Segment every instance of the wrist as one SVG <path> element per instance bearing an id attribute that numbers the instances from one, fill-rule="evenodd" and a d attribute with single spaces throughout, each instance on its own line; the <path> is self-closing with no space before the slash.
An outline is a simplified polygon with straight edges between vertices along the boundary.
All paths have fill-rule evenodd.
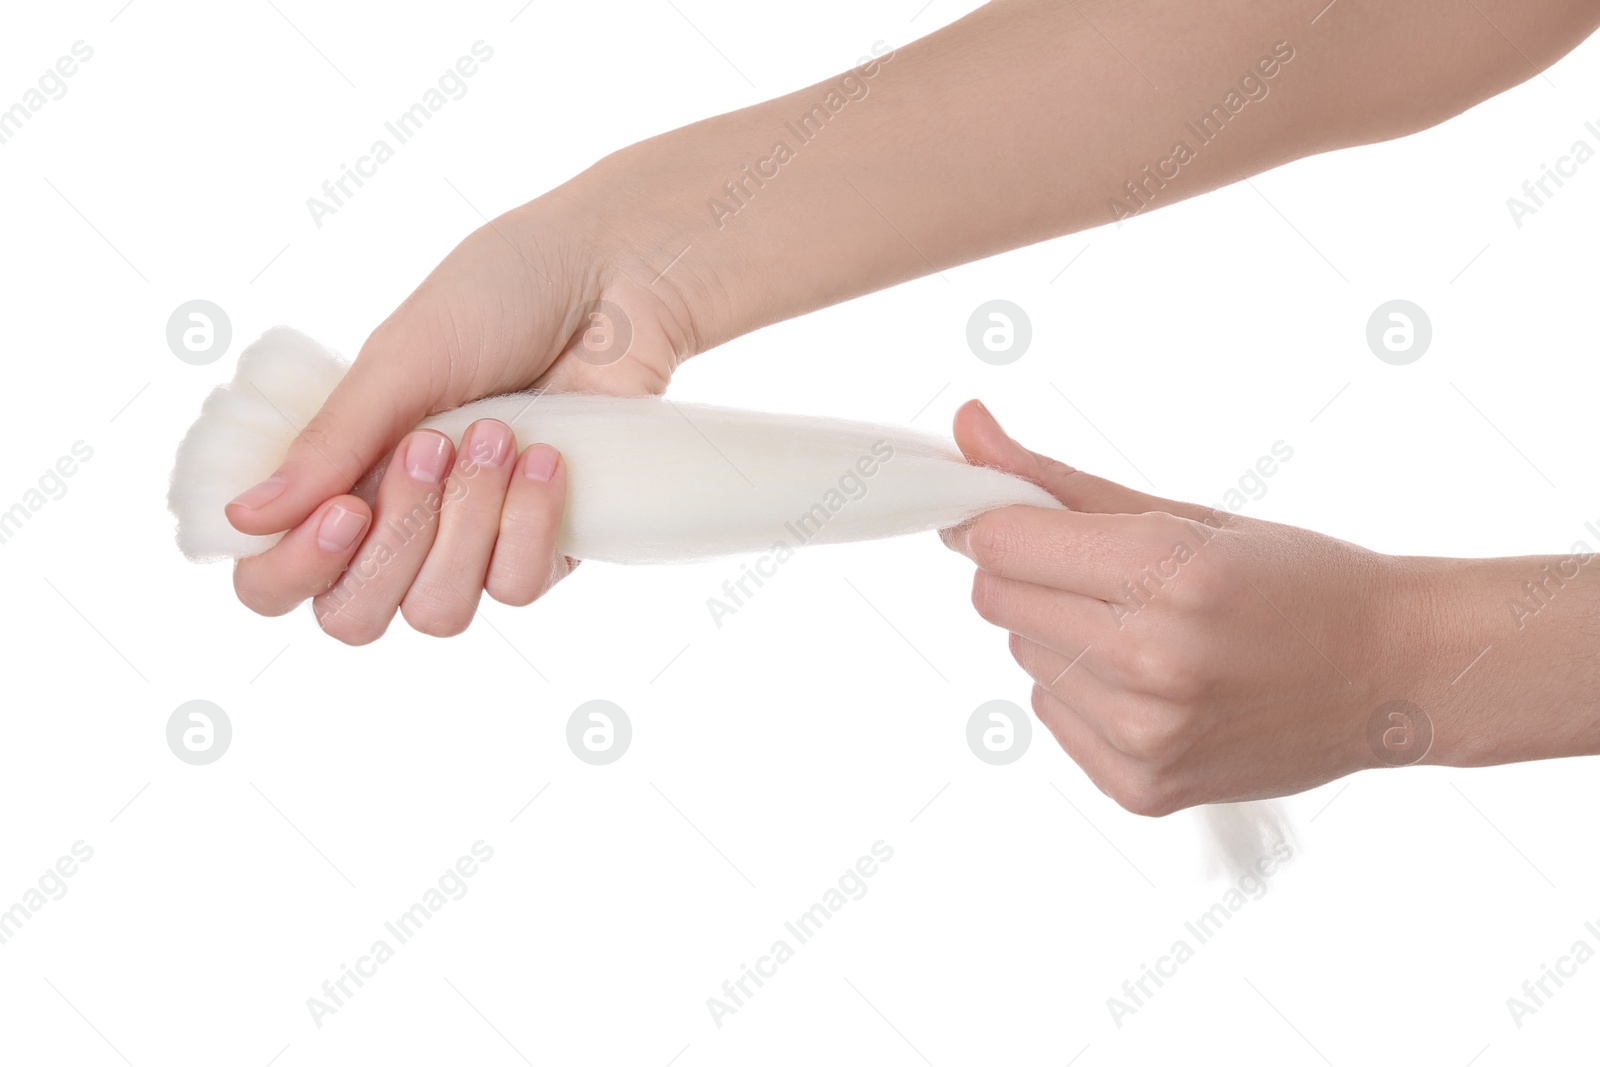
<path id="1" fill-rule="evenodd" d="M 706 204 L 708 176 L 718 173 L 719 160 L 738 159 L 739 149 L 727 128 L 742 112 L 710 119 L 633 144 L 605 157 L 555 192 L 572 203 L 574 212 L 584 217 L 598 256 L 619 276 L 661 298 L 678 318 L 686 339 L 686 359 L 785 316 L 775 309 L 784 289 L 793 279 L 765 274 L 720 233 Z M 804 243 L 795 246 L 795 256 L 808 252 Z"/>
<path id="2" fill-rule="evenodd" d="M 1600 556 L 1566 555 L 1483 559 L 1404 558 L 1396 561 L 1411 575 L 1409 628 L 1419 639 L 1406 654 L 1410 684 L 1399 689 L 1428 716 L 1434 741 L 1423 762 L 1445 766 L 1474 767 L 1600 751 L 1600 713 L 1593 691 L 1600 669 L 1600 646 L 1595 625 L 1600 586 Z"/>
<path id="3" fill-rule="evenodd" d="M 1432 765 L 1463 766 L 1480 762 L 1484 754 L 1483 703 L 1481 699 L 1495 664 L 1485 664 L 1487 646 L 1492 651 L 1493 640 L 1484 591 L 1493 582 L 1482 560 L 1397 556 L 1390 560 L 1400 577 L 1393 629 L 1379 638 L 1391 649 L 1392 670 L 1386 699 L 1405 700 L 1416 708 L 1414 730 L 1427 732 L 1427 749 L 1415 761 Z"/>
<path id="4" fill-rule="evenodd" d="M 849 179 L 880 168 L 883 123 L 895 124 L 889 69 L 898 52 L 879 40 L 845 72 L 796 92 L 685 126 L 633 144 L 602 159 L 563 188 L 580 198 L 629 276 L 676 292 L 692 322 L 697 352 L 773 323 L 914 277 L 934 268 L 895 228 Z M 904 181 L 891 177 L 873 197 L 903 199 L 907 192 Z"/>

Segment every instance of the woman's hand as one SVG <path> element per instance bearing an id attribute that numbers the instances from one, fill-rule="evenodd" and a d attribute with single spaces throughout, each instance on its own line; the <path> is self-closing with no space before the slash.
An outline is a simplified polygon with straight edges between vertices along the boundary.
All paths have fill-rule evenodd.
<path id="1" fill-rule="evenodd" d="M 241 531 L 258 534 L 289 531 L 274 548 L 236 564 L 235 585 L 240 601 L 262 614 L 282 614 L 312 596 L 323 628 L 342 641 L 358 645 L 378 638 L 398 609 L 415 629 L 441 637 L 460 632 L 470 622 L 482 591 L 511 605 L 529 603 L 569 571 L 573 562 L 553 551 L 565 492 L 565 467 L 551 448 L 533 443 L 518 456 L 508 428 L 489 419 L 472 426 L 460 454 L 437 432 L 410 432 L 423 417 L 484 397 L 536 387 L 620 394 L 660 393 L 678 364 L 698 350 L 689 292 L 702 293 L 692 262 L 662 274 L 669 258 L 609 231 L 597 178 L 573 182 L 469 234 L 372 335 L 324 407 L 298 437 L 279 471 L 229 504 L 227 517 Z"/>
<path id="2" fill-rule="evenodd" d="M 1010 652 L 1035 682 L 1032 705 L 1043 723 L 1100 789 L 1133 812 L 1157 816 L 1199 803 L 1260 798 L 1298 792 L 1383 760 L 1368 742 L 1369 722 L 1381 704 L 1414 696 L 1420 634 L 1400 606 L 1416 602 L 1412 565 L 1317 533 L 1150 496 L 1089 475 L 1026 449 L 1008 437 L 982 406 L 973 402 L 956 415 L 956 440 L 970 461 L 998 467 L 1038 483 L 1074 510 L 1064 512 L 1019 506 L 996 510 L 943 534 L 947 544 L 977 563 L 972 600 L 981 617 L 1010 632 Z"/>
<path id="3" fill-rule="evenodd" d="M 321 507 L 268 552 L 239 561 L 235 574 L 236 587 L 246 604 L 265 614 L 281 614 L 311 595 L 319 623 L 328 634 L 349 644 L 364 644 L 380 637 L 398 609 L 413 628 L 435 636 L 455 635 L 468 627 L 483 591 L 505 604 L 520 606 L 533 602 L 578 564 L 555 550 L 565 496 L 566 470 L 559 453 L 546 444 L 531 444 L 518 455 L 511 430 L 499 420 L 483 419 L 468 427 L 459 453 L 448 437 L 431 430 L 413 431 L 363 488 L 370 498 L 341 497 Z M 336 568 L 343 572 L 319 588 L 304 586 L 305 576 Z M 289 577 L 288 594 L 275 601 L 268 599 L 280 574 Z"/>

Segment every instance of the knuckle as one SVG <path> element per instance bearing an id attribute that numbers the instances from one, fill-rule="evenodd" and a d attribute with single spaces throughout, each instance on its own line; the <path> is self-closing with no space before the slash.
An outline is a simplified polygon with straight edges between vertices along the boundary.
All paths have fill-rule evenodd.
<path id="1" fill-rule="evenodd" d="M 419 499 L 385 503 L 374 518 L 374 527 L 379 537 L 364 547 L 350 568 L 367 572 L 382 566 L 397 553 L 414 544 L 420 547 L 430 545 L 437 532 L 437 527 L 444 502 L 442 496 L 430 491 Z"/>
<path id="2" fill-rule="evenodd" d="M 1144 689 L 1154 695 L 1170 699 L 1182 699 L 1193 687 L 1192 676 L 1180 659 L 1167 648 L 1149 650 L 1144 654 L 1140 674 Z"/>
<path id="3" fill-rule="evenodd" d="M 1134 634 L 1107 647 L 1105 659 L 1129 682 L 1141 682 L 1147 675 L 1151 665 L 1152 655 L 1148 641 L 1138 634 Z"/>
<path id="4" fill-rule="evenodd" d="M 1153 541 L 1163 550 L 1163 558 L 1176 566 L 1189 567 L 1203 545 L 1197 538 L 1194 525 L 1187 520 L 1167 513 L 1147 513 L 1140 518 L 1148 523 Z"/>
<path id="5" fill-rule="evenodd" d="M 449 583 L 420 577 L 411 587 L 402 601 L 400 612 L 409 626 L 419 632 L 434 637 L 450 637 L 465 631 L 471 619 L 471 606 Z"/>
<path id="6" fill-rule="evenodd" d="M 318 412 L 297 435 L 293 448 L 299 455 L 300 461 L 310 466 L 326 467 L 339 476 L 343 483 L 353 486 L 368 466 L 360 454 L 347 441 L 343 435 L 334 433 L 329 425 L 329 417 L 323 412 Z"/>
<path id="7" fill-rule="evenodd" d="M 453 610 L 444 609 L 433 603 L 412 604 L 409 600 L 401 605 L 401 613 L 408 625 L 414 630 L 425 635 L 442 638 L 456 636 L 467 629 L 467 619 Z"/>
<path id="8" fill-rule="evenodd" d="M 971 597 L 972 605 L 979 616 L 990 623 L 998 625 L 1003 611 L 1004 597 L 999 580 L 989 573 L 980 569 L 975 573 Z"/>
<path id="9" fill-rule="evenodd" d="M 322 632 L 343 645 L 369 645 L 382 636 L 387 628 L 387 619 L 375 619 L 369 614 L 351 607 L 349 601 L 339 601 L 334 592 L 312 601 L 312 611 L 317 617 L 317 625 L 322 628 Z"/>
<path id="10" fill-rule="evenodd" d="M 507 488 L 470 458 L 463 458 L 450 476 L 447 489 L 441 503 L 441 520 L 453 523 L 469 522 L 473 527 L 486 527 L 492 535 L 501 525 L 504 501 Z"/>
<path id="11" fill-rule="evenodd" d="M 1184 519 L 1165 511 L 1146 511 L 1138 514 L 1137 518 L 1149 526 L 1150 531 L 1162 541 L 1185 539 L 1190 535 L 1190 527 Z"/>
<path id="12" fill-rule="evenodd" d="M 1230 597 L 1238 588 L 1238 580 L 1229 561 L 1218 553 L 1200 548 L 1184 567 L 1180 579 L 1175 586 L 1175 600 L 1189 610 L 1214 606 Z"/>
<path id="13" fill-rule="evenodd" d="M 539 591 L 525 584 L 504 584 L 491 580 L 484 591 L 495 601 L 510 607 L 527 607 L 536 601 L 541 595 Z"/>
<path id="14" fill-rule="evenodd" d="M 316 616 L 320 628 L 329 636 L 345 645 L 356 647 L 372 643 L 386 631 L 386 625 L 380 624 L 369 618 L 362 617 L 347 608 L 335 607 L 328 609 L 317 609 Z"/>
<path id="15" fill-rule="evenodd" d="M 1161 779 L 1145 772 L 1137 771 L 1120 773 L 1111 784 L 1109 794 L 1116 803 L 1132 814 L 1153 818 L 1159 818 L 1171 814 L 1180 808 L 1174 791 Z"/>
<path id="16" fill-rule="evenodd" d="M 509 564 L 503 565 L 497 564 L 491 571 L 485 585 L 485 591 L 494 601 L 514 607 L 525 607 L 537 600 L 553 579 L 548 578 L 534 568 Z"/>
<path id="17" fill-rule="evenodd" d="M 423 309 L 437 308 L 449 303 L 441 298 L 438 279 L 430 276 L 387 318 L 374 329 L 360 349 L 356 362 L 364 368 L 377 363 L 387 367 L 397 364 L 426 364 L 428 353 L 438 351 L 453 339 L 447 330 L 442 329 L 437 315 L 424 313 Z"/>
<path id="18" fill-rule="evenodd" d="M 1131 758 L 1143 764 L 1164 766 L 1181 751 L 1185 740 L 1182 718 L 1167 710 L 1141 709 L 1122 715 L 1116 723 L 1117 746 Z"/>
<path id="19" fill-rule="evenodd" d="M 1189 704 L 1203 695 L 1209 686 L 1206 664 L 1202 658 L 1189 652 L 1186 646 L 1169 639 L 1159 643 L 1147 641 L 1132 643 L 1123 655 L 1123 668 L 1140 690 L 1180 705 Z"/>
<path id="20" fill-rule="evenodd" d="M 541 537 L 520 534 L 503 524 L 496 543 L 484 589 L 493 600 L 513 606 L 528 606 L 568 573 L 569 567 L 564 556 L 551 550 Z"/>
<path id="21" fill-rule="evenodd" d="M 286 614 L 294 605 L 280 596 L 261 588 L 240 570 L 236 569 L 234 580 L 235 595 L 241 604 L 254 613 L 268 617 L 276 617 Z"/>
<path id="22" fill-rule="evenodd" d="M 1202 536 L 1209 536 L 1221 531 L 1233 528 L 1239 524 L 1240 518 L 1236 513 L 1214 507 L 1206 507 L 1196 506 L 1194 510 L 1193 521 L 1197 524 L 1206 528 L 1210 532 Z"/>
<path id="23" fill-rule="evenodd" d="M 558 514 L 542 509 L 532 509 L 524 507 L 508 507 L 500 514 L 499 535 L 502 541 L 507 541 L 516 546 L 533 546 L 548 538 L 553 543 Z"/>
<path id="24" fill-rule="evenodd" d="M 1030 452 L 1037 462 L 1036 473 L 1041 480 L 1062 485 L 1070 488 L 1081 482 L 1088 476 L 1078 469 L 1059 459 L 1034 452 Z"/>
<path id="25" fill-rule="evenodd" d="M 971 529 L 968 542 L 972 557 L 979 567 L 986 570 L 996 570 L 1004 566 L 1015 557 L 1019 544 L 1019 532 L 1014 521 L 991 512 L 976 520 Z"/>
<path id="26" fill-rule="evenodd" d="M 388 617 L 375 615 L 370 606 L 358 599 L 359 585 L 352 582 L 348 572 L 340 580 L 330 583 L 328 588 L 313 600 L 312 607 L 319 626 L 326 634 L 346 645 L 357 646 L 368 644 L 382 636 L 388 626 Z"/>

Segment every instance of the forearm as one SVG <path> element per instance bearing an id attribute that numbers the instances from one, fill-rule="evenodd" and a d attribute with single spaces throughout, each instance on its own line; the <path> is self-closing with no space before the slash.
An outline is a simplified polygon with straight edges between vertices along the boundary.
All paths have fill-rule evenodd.
<path id="1" fill-rule="evenodd" d="M 576 181 L 600 195 L 643 274 L 670 268 L 693 308 L 698 350 L 775 321 L 960 263 L 1173 203 L 1303 156 L 1420 130 L 1532 76 L 1582 40 L 1600 20 L 1594 5 L 1577 0 L 1530 5 L 1517 0 L 1426 0 L 1397 6 L 1339 2 L 1321 15 L 1267 0 L 1147 0 L 1141 2 L 998 0 L 950 26 L 842 75 L 783 97 L 676 130 L 616 153 Z"/>
<path id="2" fill-rule="evenodd" d="M 1428 716 L 1435 734 L 1427 762 L 1458 766 L 1478 766 L 1525 760 L 1600 753 L 1600 556 L 1585 542 L 1566 555 L 1478 560 L 1409 559 L 1401 561 L 1417 579 L 1398 617 L 1410 620 L 1390 643 L 1419 653 L 1394 683 L 1395 698 L 1412 700 Z"/>

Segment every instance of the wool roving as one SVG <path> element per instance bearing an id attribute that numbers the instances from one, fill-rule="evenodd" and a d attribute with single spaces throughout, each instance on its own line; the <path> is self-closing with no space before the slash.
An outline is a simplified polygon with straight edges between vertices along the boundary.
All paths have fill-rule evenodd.
<path id="1" fill-rule="evenodd" d="M 486 398 L 422 421 L 457 442 L 476 419 L 497 418 L 512 427 L 521 448 L 538 440 L 558 448 L 568 465 L 568 496 L 558 549 L 576 558 L 621 563 L 668 563 L 789 547 L 879 538 L 952 526 L 985 511 L 1012 504 L 1062 508 L 1044 489 L 1000 471 L 968 464 L 951 442 L 914 431 L 836 419 L 762 413 L 645 397 L 522 393 Z M 241 353 L 232 382 L 215 388 L 179 448 L 169 494 L 182 552 L 196 562 L 260 553 L 277 538 L 241 534 L 228 523 L 223 508 L 235 495 L 275 471 L 294 438 L 321 406 L 346 368 L 337 356 L 303 333 L 277 326 Z"/>

